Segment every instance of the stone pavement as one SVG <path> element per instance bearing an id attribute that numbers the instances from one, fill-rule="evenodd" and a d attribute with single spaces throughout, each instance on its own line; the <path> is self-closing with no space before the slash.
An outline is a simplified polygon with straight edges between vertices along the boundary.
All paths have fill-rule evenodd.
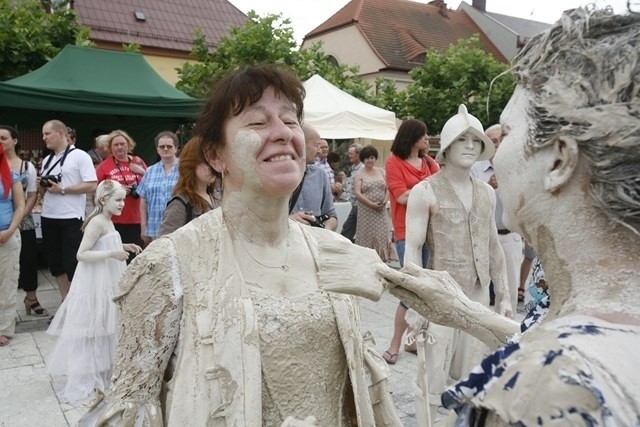
<path id="1" fill-rule="evenodd" d="M 37 426 L 60 427 L 73 426 L 86 410 L 81 407 L 75 408 L 58 400 L 45 367 L 46 360 L 55 343 L 55 338 L 46 334 L 47 318 L 27 316 L 22 302 L 25 293 L 19 290 L 16 335 L 7 347 L 0 347 L 0 427 L 23 427 Z M 414 382 L 417 356 L 402 351 L 396 364 L 391 366 L 391 387 L 398 412 L 405 426 L 411 427 L 416 426 L 414 399 Z M 381 353 L 387 348 L 392 332 L 393 321 L 398 301 L 392 296 L 386 293 L 378 303 L 361 299 L 361 312 L 364 330 L 370 330 L 376 338 L 376 348 Z M 42 270 L 39 274 L 39 283 L 38 296 L 40 303 L 53 314 L 60 303 L 60 295 L 55 281 L 47 271 Z"/>

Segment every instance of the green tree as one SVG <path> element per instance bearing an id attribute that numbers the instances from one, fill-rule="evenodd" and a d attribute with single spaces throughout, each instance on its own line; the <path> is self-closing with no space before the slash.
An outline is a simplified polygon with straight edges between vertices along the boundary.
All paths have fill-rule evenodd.
<path id="1" fill-rule="evenodd" d="M 400 117 L 413 117 L 424 121 L 432 133 L 439 133 L 447 119 L 456 113 L 460 104 L 465 104 L 469 112 L 479 118 L 481 122 L 487 126 L 498 122 L 500 114 L 508 101 L 514 89 L 514 79 L 508 72 L 496 79 L 490 88 L 493 79 L 508 70 L 508 65 L 500 62 L 483 50 L 478 37 L 475 35 L 469 39 L 460 40 L 445 51 L 428 50 L 424 65 L 409 72 L 413 81 L 405 90 L 406 109 L 402 110 Z M 487 113 L 487 101 L 489 97 L 489 101 Z"/>
<path id="2" fill-rule="evenodd" d="M 254 11 L 250 11 L 246 23 L 242 26 L 232 28 L 229 35 L 220 39 L 215 51 L 211 51 L 202 30 L 196 30 L 193 46 L 191 53 L 199 62 L 195 63 L 187 63 L 177 69 L 180 79 L 176 85 L 177 88 L 194 97 L 204 97 L 212 85 L 226 73 L 244 66 L 269 63 L 282 63 L 289 66 L 304 80 L 317 73 L 335 85 L 359 98 L 366 98 L 369 85 L 357 76 L 358 67 L 334 66 L 318 43 L 308 49 L 297 50 L 293 30 L 289 19 L 283 19 L 281 15 L 267 15 L 261 18 Z"/>
<path id="3" fill-rule="evenodd" d="M 53 57 L 68 44 L 88 44 L 89 29 L 77 25 L 75 13 L 66 7 L 66 2 L 51 6 L 51 14 L 43 9 L 43 3 L 36 0 L 0 0 L 0 81 L 17 77 L 40 67 Z"/>

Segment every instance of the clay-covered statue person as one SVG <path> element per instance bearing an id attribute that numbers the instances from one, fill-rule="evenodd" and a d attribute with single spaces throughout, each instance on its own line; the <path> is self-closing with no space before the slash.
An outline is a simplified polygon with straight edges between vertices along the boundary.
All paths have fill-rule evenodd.
<path id="1" fill-rule="evenodd" d="M 392 292 L 433 321 L 465 329 L 494 347 L 507 344 L 484 360 L 467 378 L 443 394 L 442 404 L 457 411 L 457 425 L 547 425 L 636 426 L 640 424 L 640 370 L 638 364 L 640 344 L 640 16 L 637 12 L 618 17 L 607 10 L 586 11 L 580 8 L 566 13 L 550 30 L 535 37 L 518 56 L 513 69 L 518 85 L 500 120 L 506 136 L 494 158 L 499 193 L 504 204 L 504 224 L 523 235 L 536 250 L 545 269 L 551 303 L 545 318 L 518 337 L 519 326 L 513 322 L 469 301 L 452 280 L 441 273 L 409 267 L 404 274 L 380 268 L 380 272 L 397 286 Z"/>
<path id="2" fill-rule="evenodd" d="M 204 214 L 172 233 L 155 240 L 128 266 L 115 299 L 120 321 L 116 358 L 111 387 L 103 398 L 81 420 L 79 425 L 166 426 L 280 426 L 286 419 L 312 420 L 323 426 L 401 426 L 386 385 L 387 365 L 360 332 L 359 304 L 355 297 L 320 290 L 317 272 L 318 245 L 324 241 L 347 241 L 341 235 L 321 228 L 305 226 L 289 218 L 289 198 L 302 179 L 305 168 L 305 144 L 302 128 L 304 86 L 294 74 L 278 65 L 245 68 L 226 76 L 214 87 L 199 120 L 195 136 L 201 138 L 203 154 L 223 183 L 222 206 Z"/>
<path id="3" fill-rule="evenodd" d="M 423 244 L 428 244 L 430 256 L 427 268 L 448 272 L 471 300 L 489 307 L 489 284 L 493 280 L 499 314 L 511 314 L 504 254 L 500 246 L 494 217 L 495 209 L 495 192 L 489 185 L 470 176 L 470 170 L 476 161 L 492 158 L 495 151 L 493 143 L 486 136 L 479 120 L 468 113 L 465 106 L 461 105 L 457 113 L 446 122 L 441 132 L 440 149 L 435 159 L 441 166 L 441 173 L 433 175 L 412 188 L 407 202 L 405 264 L 410 262 L 421 266 Z M 482 342 L 462 331 L 431 322 L 427 327 L 432 343 L 419 348 L 424 349 L 431 419 L 438 419 L 440 394 L 451 381 L 459 380 L 484 358 L 489 350 Z"/>

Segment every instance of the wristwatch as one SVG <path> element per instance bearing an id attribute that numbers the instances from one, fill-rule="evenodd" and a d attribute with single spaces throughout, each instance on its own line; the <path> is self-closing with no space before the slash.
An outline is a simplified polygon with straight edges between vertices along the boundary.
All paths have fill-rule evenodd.
<path id="1" fill-rule="evenodd" d="M 61 195 L 65 195 L 66 193 L 65 189 L 66 188 L 62 187 L 60 193 Z"/>

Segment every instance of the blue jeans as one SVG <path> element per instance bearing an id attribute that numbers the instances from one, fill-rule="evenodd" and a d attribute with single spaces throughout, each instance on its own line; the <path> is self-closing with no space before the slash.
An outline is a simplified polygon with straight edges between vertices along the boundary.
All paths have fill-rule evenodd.
<path id="1" fill-rule="evenodd" d="M 404 264 L 405 242 L 405 240 L 399 240 L 395 242 L 395 243 L 399 261 L 401 268 Z M 429 249 L 427 245 L 423 245 L 422 250 L 422 265 L 421 267 L 425 268 L 428 262 L 429 254 Z"/>
<path id="2" fill-rule="evenodd" d="M 405 244 L 405 240 L 397 240 L 395 243 L 400 265 L 403 266 L 404 262 Z M 429 256 L 429 249 L 427 245 L 423 245 L 422 250 L 422 267 L 424 268 L 427 264 Z M 409 308 L 400 300 L 400 305 L 406 309 Z"/>

